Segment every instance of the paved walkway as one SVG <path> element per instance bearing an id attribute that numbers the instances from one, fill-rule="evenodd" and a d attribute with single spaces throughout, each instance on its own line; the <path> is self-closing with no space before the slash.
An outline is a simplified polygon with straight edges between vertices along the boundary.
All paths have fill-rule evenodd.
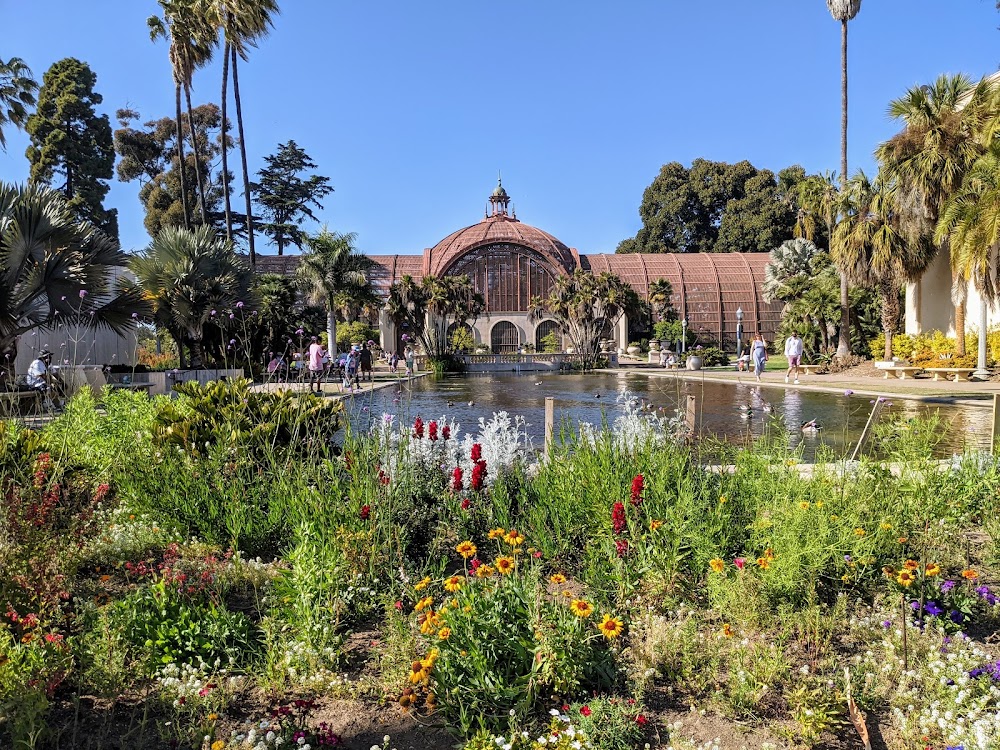
<path id="1" fill-rule="evenodd" d="M 376 368 L 373 381 L 359 382 L 359 386 L 350 391 L 344 390 L 339 380 L 328 380 L 321 384 L 324 396 L 339 400 L 354 396 L 362 396 L 373 391 L 395 386 L 408 382 L 404 370 L 394 375 L 386 369 Z M 253 390 L 261 392 L 275 392 L 283 390 L 288 390 L 298 393 L 308 393 L 311 385 L 307 382 L 289 382 L 269 381 L 253 384 Z M 417 373 L 408 380 L 412 380 L 424 377 L 429 373 Z"/>
<path id="2" fill-rule="evenodd" d="M 891 397 L 903 397 L 918 400 L 978 403 L 985 406 L 992 405 L 994 395 L 1000 394 L 1000 381 L 968 381 L 964 382 L 936 381 L 929 377 L 901 380 L 895 378 L 885 379 L 881 376 L 863 376 L 849 372 L 839 374 L 801 375 L 798 384 L 784 382 L 784 371 L 772 371 L 763 373 L 760 386 L 838 393 L 850 390 L 860 395 Z M 693 381 L 713 381 L 757 385 L 755 377 L 750 373 L 737 372 L 730 369 L 707 369 L 698 371 L 678 370 L 666 370 L 652 365 L 624 363 L 618 369 L 608 369 L 603 372 L 618 373 L 625 371 L 638 372 L 652 377 Z"/>

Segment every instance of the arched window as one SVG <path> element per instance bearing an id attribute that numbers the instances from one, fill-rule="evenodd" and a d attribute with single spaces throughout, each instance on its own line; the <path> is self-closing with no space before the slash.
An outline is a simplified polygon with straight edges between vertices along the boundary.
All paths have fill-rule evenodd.
<path id="1" fill-rule="evenodd" d="M 491 331 L 491 351 L 494 353 L 516 353 L 521 343 L 518 330 L 514 324 L 508 321 L 501 321 L 494 325 Z"/>
<path id="2" fill-rule="evenodd" d="M 535 347 L 537 352 L 544 352 L 546 349 L 546 338 L 554 334 L 556 339 L 557 345 L 556 351 L 562 351 L 564 347 L 563 335 L 557 322 L 553 320 L 544 320 L 538 324 L 535 330 Z"/>
<path id="3" fill-rule="evenodd" d="M 545 260 L 538 253 L 519 245 L 503 243 L 480 247 L 469 252 L 447 271 L 448 275 L 468 275 L 477 291 L 484 296 L 487 312 L 527 312 L 532 298 L 548 296 L 554 281 L 554 276 Z"/>

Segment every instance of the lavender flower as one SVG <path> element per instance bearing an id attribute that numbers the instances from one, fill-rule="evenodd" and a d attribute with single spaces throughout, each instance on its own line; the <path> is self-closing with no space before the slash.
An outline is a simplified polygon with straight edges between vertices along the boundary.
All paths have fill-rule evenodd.
<path id="1" fill-rule="evenodd" d="M 79 291 L 79 296 L 81 300 L 85 298 L 87 296 L 87 292 L 84 288 Z"/>

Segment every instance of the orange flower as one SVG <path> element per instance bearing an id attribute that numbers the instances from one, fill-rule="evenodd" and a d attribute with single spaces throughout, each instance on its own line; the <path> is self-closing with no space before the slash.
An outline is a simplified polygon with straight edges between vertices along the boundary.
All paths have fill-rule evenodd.
<path id="1" fill-rule="evenodd" d="M 650 522 L 650 530 L 654 532 L 663 526 L 664 522 L 661 520 L 657 520 L 655 519 Z"/>
<path id="2" fill-rule="evenodd" d="M 713 558 L 709 563 L 712 570 L 717 573 L 722 573 L 725 567 L 725 563 L 722 559 L 718 558 Z"/>
<path id="3" fill-rule="evenodd" d="M 735 633 L 732 627 L 727 623 L 722 626 L 721 635 L 727 638 L 731 638 Z"/>
<path id="4" fill-rule="evenodd" d="M 898 584 L 905 587 L 909 587 L 916 580 L 914 575 L 907 570 L 902 570 L 898 575 L 896 580 Z"/>
<path id="5" fill-rule="evenodd" d="M 757 563 L 759 567 L 766 570 L 770 567 L 770 558 L 766 557 L 762 557 L 757 559 Z"/>
<path id="6" fill-rule="evenodd" d="M 475 555 L 477 551 L 477 547 L 469 540 L 461 542 L 456 548 L 456 550 L 463 558 L 467 559 Z"/>
<path id="7" fill-rule="evenodd" d="M 452 576 L 444 581 L 444 586 L 447 592 L 454 593 L 461 589 L 463 582 L 459 576 Z"/>
<path id="8" fill-rule="evenodd" d="M 904 536 L 900 536 L 897 541 L 900 544 L 905 544 L 908 542 L 908 538 Z"/>
<path id="9" fill-rule="evenodd" d="M 514 571 L 515 564 L 513 558 L 505 556 L 500 556 L 495 559 L 494 564 L 498 572 L 502 575 L 508 575 Z"/>
<path id="10" fill-rule="evenodd" d="M 511 529 L 503 539 L 512 547 L 517 547 L 524 543 L 525 537 L 514 529 Z"/>
<path id="11" fill-rule="evenodd" d="M 578 599 L 571 602 L 569 606 L 573 614 L 581 618 L 588 618 L 593 612 L 593 606 L 585 600 Z"/>
<path id="12" fill-rule="evenodd" d="M 963 578 L 971 581 L 977 579 L 979 576 L 978 572 L 971 568 L 969 569 L 963 570 L 961 574 Z"/>
<path id="13" fill-rule="evenodd" d="M 414 612 L 419 612 L 429 607 L 433 604 L 433 597 L 429 596 L 426 596 L 417 603 L 414 608 Z"/>
<path id="14" fill-rule="evenodd" d="M 907 559 L 903 564 L 903 568 L 909 571 L 914 571 L 918 569 L 919 565 L 917 561 L 911 559 Z"/>
<path id="15" fill-rule="evenodd" d="M 478 567 L 475 572 L 475 576 L 478 578 L 484 578 L 488 577 L 492 575 L 496 572 L 494 568 L 487 564 L 483 564 Z"/>
<path id="16" fill-rule="evenodd" d="M 443 627 L 438 631 L 438 635 L 439 639 L 443 640 L 447 640 L 450 636 L 452 631 L 449 627 Z"/>
<path id="17" fill-rule="evenodd" d="M 502 537 L 506 534 L 506 529 L 499 527 L 493 529 L 488 532 L 488 538 L 492 540 L 497 538 Z"/>
<path id="18" fill-rule="evenodd" d="M 623 632 L 623 622 L 618 618 L 605 614 L 601 622 L 597 626 L 601 633 L 609 640 L 616 638 Z"/>
<path id="19" fill-rule="evenodd" d="M 551 582 L 557 585 L 561 585 L 565 583 L 567 579 L 564 575 L 560 573 L 556 573 L 549 578 Z"/>

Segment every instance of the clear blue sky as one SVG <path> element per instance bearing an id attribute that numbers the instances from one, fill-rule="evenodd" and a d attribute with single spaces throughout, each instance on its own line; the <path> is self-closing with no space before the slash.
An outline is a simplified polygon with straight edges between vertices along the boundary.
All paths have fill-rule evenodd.
<path id="1" fill-rule="evenodd" d="M 774 170 L 798 163 L 811 172 L 839 168 L 840 30 L 821 0 L 626 0 L 620 3 L 555 0 L 384 2 L 334 0 L 283 0 L 274 31 L 240 70 L 252 173 L 282 140 L 296 139 L 336 187 L 321 216 L 333 229 L 357 232 L 359 248 L 369 253 L 418 253 L 455 229 L 479 220 L 499 168 L 521 219 L 546 230 L 582 252 L 608 252 L 638 229 L 640 197 L 663 163 L 698 158 L 750 162 Z M 866 0 L 851 27 L 850 167 L 871 169 L 873 148 L 897 129 L 884 115 L 888 101 L 942 73 L 989 74 L 1000 64 L 1000 16 L 992 0 Z M 25 58 L 38 79 L 55 60 L 74 55 L 93 66 L 108 115 L 127 103 L 149 120 L 173 113 L 173 91 L 165 44 L 149 42 L 144 19 L 159 9 L 154 0 L 0 0 L 1 56 Z M 119 209 L 122 243 L 127 250 L 147 244 L 136 184 L 113 184 L 107 203 Z M 0 152 L 0 180 L 24 181 L 28 175 L 24 134 L 12 133 L 6 155 Z M 195 102 L 219 101 L 221 62 L 215 62 L 195 78 Z"/>

